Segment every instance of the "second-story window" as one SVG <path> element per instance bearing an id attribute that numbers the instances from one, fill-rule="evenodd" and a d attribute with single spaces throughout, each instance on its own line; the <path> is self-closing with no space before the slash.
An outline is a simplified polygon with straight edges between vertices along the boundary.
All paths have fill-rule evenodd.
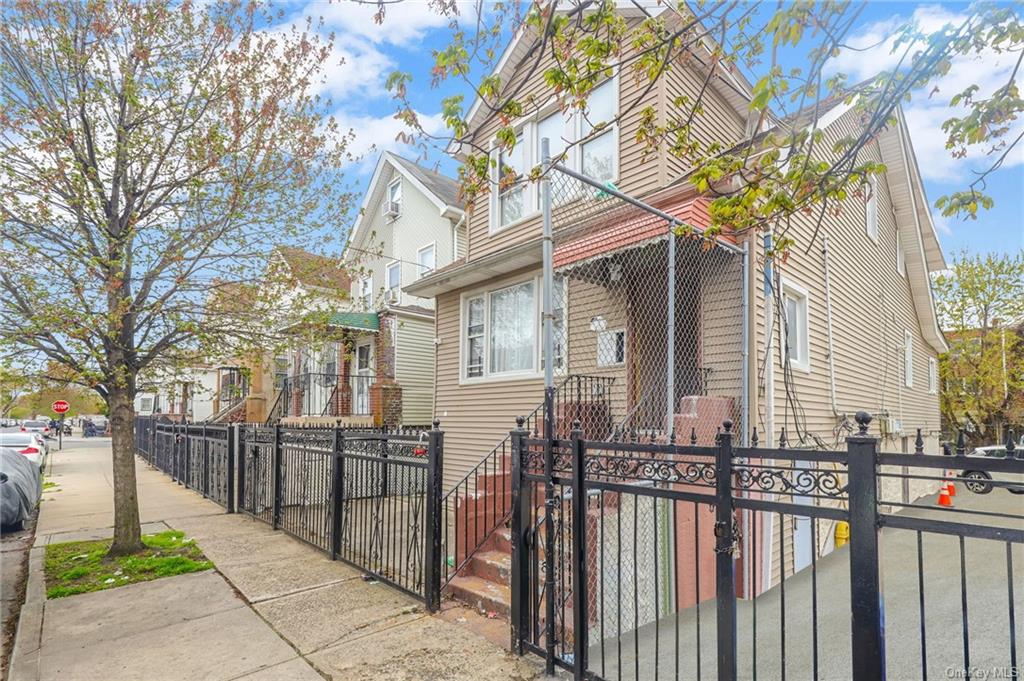
<path id="1" fill-rule="evenodd" d="M 588 98 L 588 105 L 585 114 L 580 117 L 580 139 L 585 139 L 581 146 L 582 173 L 601 182 L 611 182 L 617 177 L 617 155 L 618 141 L 617 126 L 610 122 L 616 117 L 616 89 L 614 80 L 609 80 L 592 90 Z"/>
<path id="2" fill-rule="evenodd" d="M 395 262 L 388 265 L 386 270 L 387 280 L 387 297 L 389 302 L 398 300 L 401 283 L 401 262 Z"/>
<path id="3" fill-rule="evenodd" d="M 878 239 L 878 188 L 877 177 L 873 175 L 868 178 L 868 190 L 869 194 L 866 204 L 866 232 L 871 239 L 877 241 Z"/>
<path id="4" fill-rule="evenodd" d="M 366 310 L 372 307 L 372 279 L 368 276 L 358 279 L 358 298 Z"/>
<path id="5" fill-rule="evenodd" d="M 418 270 L 418 276 L 421 277 L 433 271 L 436 265 L 435 248 L 435 244 L 431 244 L 422 248 L 417 252 Z"/>
<path id="6" fill-rule="evenodd" d="M 521 181 L 527 165 L 526 150 L 522 132 L 516 138 L 515 148 L 508 150 L 502 150 L 498 157 L 498 181 L 499 185 L 498 206 L 499 226 L 503 226 L 513 223 L 524 216 L 526 185 Z"/>
<path id="7" fill-rule="evenodd" d="M 387 190 L 387 199 L 384 206 L 384 214 L 393 218 L 401 214 L 402 198 L 402 183 L 400 177 L 389 184 Z"/>
<path id="8" fill-rule="evenodd" d="M 906 330 L 904 334 L 904 346 L 903 350 L 904 370 L 904 383 L 905 387 L 912 388 L 914 384 L 913 381 L 913 338 L 910 331 Z"/>

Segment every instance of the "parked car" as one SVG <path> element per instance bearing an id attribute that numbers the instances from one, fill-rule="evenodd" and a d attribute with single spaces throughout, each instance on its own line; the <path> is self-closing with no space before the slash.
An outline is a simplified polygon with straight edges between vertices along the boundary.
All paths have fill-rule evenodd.
<path id="1" fill-rule="evenodd" d="M 968 466 L 962 469 L 958 475 L 963 481 L 965 487 L 970 491 L 977 494 L 987 494 L 993 490 L 992 475 L 988 471 L 973 469 Z M 1024 470 L 1016 473 L 996 473 L 996 479 L 1000 482 L 1012 483 L 1006 487 L 1011 493 L 1024 494 Z M 975 448 L 966 456 L 977 458 L 987 457 L 1002 458 L 1006 456 L 1006 445 L 993 445 Z"/>
<path id="2" fill-rule="evenodd" d="M 28 432 L 20 433 L 0 433 L 0 447 L 11 448 L 28 460 L 36 465 L 39 470 L 43 469 L 48 451 L 45 443 L 38 434 Z"/>
<path id="3" fill-rule="evenodd" d="M 42 420 L 28 420 L 22 423 L 20 430 L 23 432 L 40 433 L 44 437 L 48 437 L 51 430 L 48 423 Z"/>
<path id="4" fill-rule="evenodd" d="M 16 449 L 8 447 L 0 447 L 0 501 L 0 525 L 12 529 L 22 529 L 24 521 L 29 517 L 39 501 L 42 491 L 42 479 L 39 469 L 25 456 Z"/>

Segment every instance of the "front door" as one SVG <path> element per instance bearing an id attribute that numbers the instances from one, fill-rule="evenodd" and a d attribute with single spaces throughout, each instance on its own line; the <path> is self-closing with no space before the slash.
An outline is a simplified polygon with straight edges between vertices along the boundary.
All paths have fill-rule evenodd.
<path id="1" fill-rule="evenodd" d="M 357 415 L 365 415 L 370 413 L 369 389 L 373 379 L 372 363 L 373 359 L 373 347 L 372 340 L 356 345 L 356 371 L 352 378 L 353 383 L 352 390 L 354 398 L 353 413 Z"/>

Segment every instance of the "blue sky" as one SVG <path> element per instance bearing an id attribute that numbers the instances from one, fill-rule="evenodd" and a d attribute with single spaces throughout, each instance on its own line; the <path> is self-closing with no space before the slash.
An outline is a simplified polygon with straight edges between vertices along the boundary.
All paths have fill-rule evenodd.
<path id="1" fill-rule="evenodd" d="M 364 154 L 364 160 L 353 164 L 346 172 L 346 180 L 357 193 L 366 187 L 378 150 L 388 149 L 429 164 L 438 163 L 444 172 L 454 173 L 455 163 L 435 149 L 414 148 L 395 140 L 405 127 L 393 118 L 396 105 L 383 87 L 388 74 L 397 69 L 413 73 L 412 102 L 428 129 L 440 132 L 442 127 L 438 114 L 441 98 L 461 90 L 455 82 L 434 90 L 430 85 L 431 50 L 444 45 L 450 34 L 447 18 L 439 16 L 425 0 L 409 0 L 391 7 L 382 25 L 373 22 L 375 7 L 353 4 L 346 0 L 318 1 L 285 5 L 290 19 L 302 16 L 324 17 L 325 31 L 335 32 L 335 53 L 325 90 L 335 103 L 334 114 L 344 127 L 355 131 L 354 150 Z M 949 116 L 948 97 L 971 82 L 980 84 L 986 93 L 1009 76 L 1011 64 L 1006 56 L 988 54 L 978 58 L 955 60 L 949 74 L 940 81 L 940 93 L 930 98 L 920 94 L 904 107 L 929 200 L 967 186 L 972 170 L 984 167 L 984 156 L 953 159 L 945 149 L 940 123 Z M 1024 148 L 1016 148 L 1002 170 L 990 178 L 987 191 L 995 200 L 995 207 L 968 222 L 935 217 L 937 231 L 947 257 L 962 248 L 978 254 L 991 251 L 1014 252 L 1024 248 Z M 860 47 L 878 45 L 868 50 L 841 54 L 831 67 L 848 74 L 852 83 L 875 74 L 893 62 L 884 38 L 899 20 L 912 16 L 924 30 L 935 30 L 964 11 L 967 3 L 873 2 L 867 4 L 850 41 Z"/>

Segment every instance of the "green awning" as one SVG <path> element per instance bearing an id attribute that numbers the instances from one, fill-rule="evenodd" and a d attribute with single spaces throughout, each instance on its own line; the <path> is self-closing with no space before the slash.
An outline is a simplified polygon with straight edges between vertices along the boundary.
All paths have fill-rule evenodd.
<path id="1" fill-rule="evenodd" d="M 366 330 L 377 332 L 379 329 L 379 319 L 376 312 L 338 312 L 331 315 L 328 321 L 330 325 L 346 328 Z"/>

